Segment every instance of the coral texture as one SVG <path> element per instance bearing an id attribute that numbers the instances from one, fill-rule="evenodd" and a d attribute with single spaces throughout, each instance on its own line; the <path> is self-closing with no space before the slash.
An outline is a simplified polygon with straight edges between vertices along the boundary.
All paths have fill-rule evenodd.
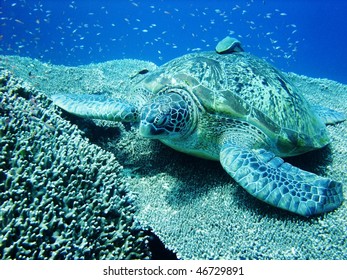
<path id="1" fill-rule="evenodd" d="M 60 117 L 56 109 L 46 97 L 27 83 L 13 77 L 9 71 L 2 70 L 0 77 L 0 98 L 1 102 L 0 113 L 0 207 L 1 211 L 0 228 L 0 258 L 5 259 L 138 259 L 149 258 L 150 254 L 147 245 L 148 238 L 134 219 L 133 199 L 121 174 L 122 169 L 114 155 L 88 142 L 81 131 Z"/>

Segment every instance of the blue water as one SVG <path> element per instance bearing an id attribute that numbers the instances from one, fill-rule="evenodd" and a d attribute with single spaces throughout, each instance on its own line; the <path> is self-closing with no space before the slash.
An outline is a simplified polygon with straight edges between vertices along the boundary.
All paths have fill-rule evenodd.
<path id="1" fill-rule="evenodd" d="M 35 58 L 56 64 L 77 65 L 123 58 L 133 58 L 152 61 L 159 65 L 171 59 L 189 52 L 203 50 L 213 50 L 218 41 L 228 35 L 239 38 L 243 43 L 245 50 L 266 59 L 280 69 L 310 76 L 333 79 L 347 84 L 347 0 L 293 0 L 289 1 L 267 0 L 230 1 L 222 0 L 189 0 L 150 1 L 130 0 L 44 0 L 40 1 L 28 0 L 0 0 L 0 50 L 2 54 L 13 54 Z"/>

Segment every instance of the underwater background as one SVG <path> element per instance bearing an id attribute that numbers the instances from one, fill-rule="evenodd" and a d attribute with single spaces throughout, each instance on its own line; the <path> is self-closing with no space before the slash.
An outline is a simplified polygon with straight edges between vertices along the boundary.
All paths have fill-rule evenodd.
<path id="1" fill-rule="evenodd" d="M 239 38 L 247 51 L 266 59 L 280 69 L 314 77 L 328 78 L 347 84 L 347 16 L 347 1 L 341 0 L 324 1 L 320 0 L 294 0 L 288 1 L 266 0 L 219 0 L 215 1 L 171 0 L 144 1 L 134 0 L 102 0 L 98 1 L 88 0 L 45 0 L 41 1 L 25 0 L 1 0 L 0 17 L 0 49 L 2 54 L 15 54 L 35 58 L 55 64 L 78 65 L 123 58 L 148 60 L 159 65 L 169 60 L 192 51 L 212 50 L 218 41 L 228 35 Z"/>
<path id="2" fill-rule="evenodd" d="M 346 1 L 250 1 L 132 1 L 128 0 L 112 1 L 61 1 L 0 0 L 0 259 L 267 259 L 320 259 L 347 260 L 347 203 L 343 204 L 334 211 L 307 219 L 270 206 L 248 195 L 222 168 L 219 162 L 209 161 L 179 153 L 156 141 L 141 138 L 135 126 L 121 123 L 107 123 L 75 117 L 54 106 L 50 98 L 54 93 L 103 94 L 115 97 L 119 94 L 126 94 L 142 77 L 138 73 L 145 69 L 150 72 L 169 60 L 187 53 L 214 49 L 218 41 L 228 35 L 236 37 L 242 42 L 245 50 L 265 59 L 283 71 L 310 103 L 322 105 L 347 114 L 347 101 Z M 346 196 L 347 121 L 327 126 L 332 143 L 323 149 L 288 159 L 291 164 L 319 175 L 341 182 Z"/>

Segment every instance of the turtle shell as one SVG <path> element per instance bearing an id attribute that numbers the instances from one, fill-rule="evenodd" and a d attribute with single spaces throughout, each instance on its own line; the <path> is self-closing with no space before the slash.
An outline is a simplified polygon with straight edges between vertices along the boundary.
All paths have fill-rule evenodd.
<path id="1" fill-rule="evenodd" d="M 228 36 L 226 37 L 218 43 L 215 49 L 217 53 L 222 54 L 230 53 L 239 51 L 243 51 L 243 49 L 241 45 L 241 42 L 235 38 L 233 38 Z"/>
<path id="2" fill-rule="evenodd" d="M 235 119 L 251 124 L 262 130 L 274 144 L 282 156 L 298 154 L 324 146 L 330 142 L 324 124 L 319 117 L 315 114 L 306 100 L 298 91 L 294 85 L 278 70 L 266 62 L 246 52 L 237 52 L 225 55 L 219 55 L 215 51 L 189 54 L 173 60 L 165 64 L 146 78 L 143 82 L 146 88 L 155 94 L 161 91 L 166 87 L 178 87 L 186 89 L 198 103 L 198 107 L 202 108 L 201 114 L 207 113 L 222 117 L 227 120 L 228 118 Z"/>

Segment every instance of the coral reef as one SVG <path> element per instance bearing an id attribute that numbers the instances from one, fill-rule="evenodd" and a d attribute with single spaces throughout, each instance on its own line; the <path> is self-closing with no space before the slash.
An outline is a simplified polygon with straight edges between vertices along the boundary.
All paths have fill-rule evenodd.
<path id="1" fill-rule="evenodd" d="M 6 237 L 6 248 L 2 242 L 0 252 L 16 252 L 30 248 L 29 238 L 20 237 L 21 224 L 25 226 L 22 232 L 30 228 L 42 235 L 45 244 L 52 246 L 60 242 L 69 242 L 70 247 L 58 246 L 66 255 L 60 254 L 61 258 L 73 257 L 78 250 L 70 244 L 78 244 L 82 251 L 92 252 L 105 245 L 106 254 L 90 254 L 90 258 L 113 257 L 107 254 L 116 248 L 105 241 L 94 247 L 90 235 L 97 226 L 87 229 L 77 226 L 78 222 L 84 224 L 85 219 L 77 218 L 76 225 L 64 219 L 64 213 L 80 213 L 99 223 L 116 221 L 96 209 L 109 209 L 111 197 L 117 201 L 114 213 L 119 213 L 119 209 L 129 209 L 129 218 L 133 213 L 143 229 L 151 229 L 169 249 L 175 252 L 180 259 L 347 259 L 347 207 L 346 202 L 335 211 L 308 219 L 269 206 L 251 197 L 226 174 L 219 163 L 196 158 L 176 152 L 157 141 L 143 139 L 137 134 L 137 130 L 126 125 L 118 124 L 108 127 L 104 124 L 83 121 L 64 113 L 63 117 L 78 124 L 78 127 L 72 126 L 58 116 L 59 109 L 53 109 L 43 95 L 36 96 L 42 109 L 34 121 L 30 119 L 34 107 L 30 95 L 33 90 L 28 91 L 18 88 L 14 96 L 2 91 L 3 104 L 0 110 L 4 126 L 9 121 L 17 126 L 12 143 L 19 143 L 11 146 L 17 152 L 10 152 L 9 147 L 0 154 L 14 160 L 8 161 L 1 158 L 0 177 L 15 187 L 11 190 L 16 193 L 11 199 L 1 196 L 3 214 L 1 234 L 9 232 L 11 237 Z M 0 66 L 10 70 L 25 81 L 29 87 L 38 89 L 48 96 L 55 91 L 67 91 L 71 93 L 100 93 L 111 94 L 116 91 L 126 94 L 133 81 L 142 77 L 132 73 L 144 68 L 155 67 L 149 63 L 138 61 L 115 61 L 79 67 L 68 67 L 48 65 L 44 66 L 38 61 L 15 57 L 3 57 Z M 346 198 L 347 121 L 328 128 L 333 143 L 324 149 L 286 160 L 299 167 L 342 182 Z M 296 83 L 298 87 L 310 101 L 347 113 L 347 96 L 347 86 L 331 81 L 288 74 Z M 130 235 L 134 248 L 141 248 L 142 232 L 136 224 L 136 235 Z M 43 140 L 37 142 L 24 127 L 35 124 Z M 70 238 L 49 239 L 50 233 L 60 230 Z M 115 235 L 131 233 L 132 226 L 120 230 L 123 224 L 113 231 Z M 23 219 L 26 215 L 30 217 L 44 217 L 33 226 L 28 223 L 35 218 Z M 50 203 L 42 204 L 33 198 L 46 196 Z M 56 226 L 47 230 L 46 216 L 55 218 L 48 219 Z M 112 234 L 107 225 L 101 230 L 102 234 Z M 124 196 L 117 194 L 120 189 L 131 190 L 131 195 L 126 191 Z M 39 156 L 42 148 L 47 155 L 54 153 L 54 157 Z M 10 178 L 4 177 L 3 165 L 7 168 Z M 24 168 L 11 168 L 20 161 Z M 1 141 L 5 140 L 2 127 Z M 68 200 L 69 196 L 73 197 L 73 203 Z M 145 250 L 142 257 L 148 256 Z M 27 150 L 21 150 L 27 144 Z M 40 164 L 34 164 L 40 158 Z M 74 236 L 67 235 L 72 231 Z M 128 182 L 124 189 L 124 181 Z"/>
<path id="2" fill-rule="evenodd" d="M 103 94 L 110 95 L 115 92 L 124 92 L 129 88 L 130 84 L 142 78 L 141 74 L 137 75 L 141 70 L 146 69 L 150 71 L 158 67 L 150 62 L 129 59 L 108 61 L 103 63 L 84 65 L 77 67 L 68 67 L 60 65 L 54 65 L 47 63 L 43 63 L 38 60 L 24 57 L 10 56 L 0 56 L 0 68 L 7 69 L 12 72 L 15 76 L 20 78 L 25 81 L 36 89 L 44 93 L 48 96 L 57 93 L 66 93 L 70 92 L 75 94 L 84 93 Z"/>
<path id="3" fill-rule="evenodd" d="M 56 109 L 47 98 L 28 83 L 13 77 L 9 71 L 2 70 L 0 74 L 0 98 L 1 102 L 0 113 L 0 207 L 1 211 L 0 230 L 0 258 L 5 259 L 140 259 L 149 258 L 148 238 L 134 218 L 135 209 L 133 199 L 121 174 L 122 169 L 114 155 L 88 142 L 81 131 L 60 117 Z"/>

